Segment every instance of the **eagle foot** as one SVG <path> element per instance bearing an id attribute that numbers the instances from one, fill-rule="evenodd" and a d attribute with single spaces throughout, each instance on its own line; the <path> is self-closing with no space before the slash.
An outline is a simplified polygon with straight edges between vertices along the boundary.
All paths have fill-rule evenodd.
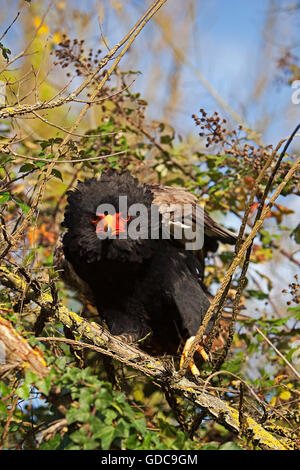
<path id="1" fill-rule="evenodd" d="M 180 360 L 180 368 L 182 368 L 182 366 L 189 352 L 191 344 L 196 336 L 190 336 L 192 337 L 188 338 L 184 346 Z M 192 357 L 189 364 L 189 368 L 191 372 L 194 376 L 198 377 L 200 376 L 200 372 L 198 368 L 195 363 L 194 359 Z M 203 346 L 199 345 L 198 344 L 197 350 L 201 356 L 204 360 L 206 363 L 209 359 L 209 355 L 206 352 Z"/>

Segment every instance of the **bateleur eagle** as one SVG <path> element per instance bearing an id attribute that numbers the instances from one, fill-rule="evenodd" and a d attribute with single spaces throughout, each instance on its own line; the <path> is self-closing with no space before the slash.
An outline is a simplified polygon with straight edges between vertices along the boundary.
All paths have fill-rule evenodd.
<path id="1" fill-rule="evenodd" d="M 110 170 L 98 179 L 94 178 L 79 182 L 76 188 L 68 192 L 67 204 L 63 225 L 67 230 L 58 243 L 55 255 L 55 263 L 67 284 L 84 295 L 96 305 L 100 316 L 112 334 L 132 343 L 138 342 L 140 347 L 153 354 L 176 354 L 181 350 L 187 339 L 196 334 L 209 305 L 209 295 L 203 283 L 204 259 L 207 251 L 216 251 L 219 242 L 235 244 L 236 235 L 215 222 L 197 203 L 197 197 L 185 189 L 165 186 L 142 184 L 127 171 L 121 174 Z M 184 238 L 175 237 L 174 228 L 181 226 L 192 229 L 198 224 L 204 231 L 203 246 L 195 250 L 186 250 Z M 127 208 L 144 206 L 144 226 L 138 225 L 139 212 L 125 212 L 123 204 L 126 195 Z M 171 212 L 173 206 L 177 207 L 187 207 L 184 217 L 180 211 Z M 135 230 L 130 230 L 131 223 Z"/>

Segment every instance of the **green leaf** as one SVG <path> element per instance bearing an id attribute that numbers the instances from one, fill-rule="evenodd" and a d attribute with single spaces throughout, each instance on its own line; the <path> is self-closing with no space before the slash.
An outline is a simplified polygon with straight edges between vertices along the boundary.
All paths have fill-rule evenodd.
<path id="1" fill-rule="evenodd" d="M 1 401 L 0 402 L 0 414 L 8 415 L 9 413 L 9 409 L 7 407 L 6 403 L 5 403 Z"/>
<path id="2" fill-rule="evenodd" d="M 144 418 L 140 418 L 140 419 L 135 420 L 133 424 L 135 429 L 143 436 L 145 434 L 146 430 L 146 422 Z"/>
<path id="3" fill-rule="evenodd" d="M 37 381 L 37 376 L 34 372 L 29 369 L 26 372 L 24 380 L 25 384 L 29 385 Z"/>
<path id="4" fill-rule="evenodd" d="M 35 256 L 35 250 L 32 250 L 24 259 L 22 263 L 23 266 L 25 266 L 32 262 L 34 260 Z"/>
<path id="5" fill-rule="evenodd" d="M 172 137 L 168 136 L 170 135 L 164 135 L 166 136 L 161 136 L 160 141 L 160 143 L 165 144 L 170 144 L 172 141 Z"/>
<path id="6" fill-rule="evenodd" d="M 0 194 L 0 203 L 3 204 L 7 202 L 10 198 L 10 196 L 11 196 L 9 192 L 3 192 L 1 193 Z"/>
<path id="7" fill-rule="evenodd" d="M 86 411 L 90 410 L 90 406 L 94 401 L 94 391 L 88 388 L 82 388 L 80 391 L 79 405 L 81 410 L 86 410 Z"/>
<path id="8" fill-rule="evenodd" d="M 205 444 L 202 446 L 201 446 L 200 450 L 218 450 L 218 445 L 217 443 L 215 444 Z"/>
<path id="9" fill-rule="evenodd" d="M 2 52 L 2 56 L 7 60 L 8 63 L 9 60 L 9 55 L 11 54 L 11 50 L 7 48 L 1 43 L 0 44 L 0 48 Z"/>
<path id="10" fill-rule="evenodd" d="M 84 423 L 88 421 L 89 419 L 90 413 L 91 412 L 72 407 L 67 410 L 66 417 L 68 424 L 71 424 L 77 421 Z"/>
<path id="11" fill-rule="evenodd" d="M 267 299 L 269 295 L 263 292 L 258 290 L 252 290 L 248 289 L 247 291 L 250 296 L 256 298 L 260 300 Z"/>
<path id="12" fill-rule="evenodd" d="M 10 428 L 10 432 L 14 432 L 13 433 L 19 430 L 20 426 L 18 425 L 12 425 Z"/>
<path id="13" fill-rule="evenodd" d="M 35 165 L 30 163 L 26 163 L 20 167 L 19 172 L 26 172 L 30 171 L 35 168 Z"/>
<path id="14" fill-rule="evenodd" d="M 60 171 L 56 169 L 53 169 L 51 173 L 54 176 L 62 181 L 63 181 L 63 179 L 62 175 Z"/>
<path id="15" fill-rule="evenodd" d="M 291 236 L 295 241 L 298 244 L 300 244 L 300 223 L 299 223 L 296 228 L 292 231 Z"/>
<path id="16" fill-rule="evenodd" d="M 62 357 L 57 358 L 55 362 L 55 363 L 59 369 L 64 370 L 67 362 L 68 360 L 68 358 L 64 356 L 60 356 Z"/>
<path id="17" fill-rule="evenodd" d="M 80 444 L 84 444 L 89 439 L 87 435 L 87 429 L 83 428 L 80 428 L 72 433 L 70 436 L 72 440 L 76 443 Z"/>
<path id="18" fill-rule="evenodd" d="M 126 438 L 126 449 L 128 449 L 137 450 L 140 446 L 140 442 L 137 435 L 135 434 L 133 434 L 129 436 L 127 440 Z"/>
<path id="19" fill-rule="evenodd" d="M 296 306 L 298 307 L 289 307 L 287 310 L 292 313 L 292 317 L 293 315 L 299 322 L 300 320 L 300 306 Z"/>
<path id="20" fill-rule="evenodd" d="M 29 212 L 30 208 L 29 206 L 21 202 L 18 202 L 16 201 L 19 207 L 21 208 L 25 215 Z"/>
<path id="21" fill-rule="evenodd" d="M 42 393 L 47 396 L 48 396 L 49 392 L 50 392 L 51 384 L 51 377 L 49 376 L 48 375 L 45 379 L 41 380 L 39 380 L 36 384 L 37 387 L 40 391 Z"/>
<path id="22" fill-rule="evenodd" d="M 54 450 L 58 448 L 61 442 L 61 438 L 59 434 L 56 434 L 53 438 L 46 442 L 42 443 L 39 447 L 40 450 Z"/>
<path id="23" fill-rule="evenodd" d="M 108 450 L 114 438 L 115 434 L 115 428 L 112 426 L 104 426 L 102 429 L 101 434 L 101 438 L 100 436 L 101 441 L 101 445 L 103 450 Z"/>
<path id="24" fill-rule="evenodd" d="M 234 442 L 227 442 L 223 444 L 219 447 L 219 450 L 243 450 L 243 448 L 239 446 L 239 445 Z"/>
<path id="25" fill-rule="evenodd" d="M 105 416 L 105 420 L 104 421 L 106 425 L 110 425 L 117 417 L 118 416 L 116 412 L 115 411 L 111 409 L 108 409 L 104 411 Z M 120 419 L 118 424 L 119 424 L 121 420 Z"/>
<path id="26" fill-rule="evenodd" d="M 99 448 L 100 447 L 98 442 L 95 440 L 89 437 L 88 441 L 86 441 L 83 445 L 83 450 L 94 450 Z"/>
<path id="27" fill-rule="evenodd" d="M 115 428 L 115 437 L 128 438 L 130 434 L 130 423 L 129 423 L 122 418 L 120 418 Z M 136 433 L 135 434 L 136 436 Z"/>
<path id="28" fill-rule="evenodd" d="M 112 403 L 112 406 L 118 411 L 120 415 L 123 415 L 123 411 L 122 410 L 117 403 Z"/>
<path id="29" fill-rule="evenodd" d="M 31 387 L 25 383 L 24 383 L 21 387 L 16 390 L 16 394 L 21 398 L 25 400 L 29 400 L 28 399 L 30 395 L 30 389 Z"/>
<path id="30" fill-rule="evenodd" d="M 10 386 L 9 388 L 2 380 L 0 383 L 0 393 L 1 397 L 4 397 L 10 394 L 11 392 Z"/>

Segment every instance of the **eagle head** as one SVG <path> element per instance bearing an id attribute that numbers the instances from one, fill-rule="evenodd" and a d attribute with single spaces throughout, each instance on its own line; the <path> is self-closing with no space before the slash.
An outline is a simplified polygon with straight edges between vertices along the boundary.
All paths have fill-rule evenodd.
<path id="1" fill-rule="evenodd" d="M 97 262 L 101 259 L 117 259 L 121 261 L 131 261 L 140 262 L 144 259 L 150 257 L 153 247 L 150 236 L 151 224 L 151 209 L 153 197 L 152 193 L 145 185 L 141 184 L 127 172 L 120 174 L 112 170 L 101 175 L 100 179 L 93 178 L 78 182 L 77 187 L 67 193 L 67 204 L 64 221 L 62 225 L 68 229 L 63 239 L 65 255 L 79 256 L 83 260 L 89 263 Z M 130 208 L 139 207 L 140 204 L 146 212 L 147 222 L 135 237 L 130 236 L 130 231 L 127 230 L 128 224 L 138 217 L 138 213 L 130 213 Z"/>

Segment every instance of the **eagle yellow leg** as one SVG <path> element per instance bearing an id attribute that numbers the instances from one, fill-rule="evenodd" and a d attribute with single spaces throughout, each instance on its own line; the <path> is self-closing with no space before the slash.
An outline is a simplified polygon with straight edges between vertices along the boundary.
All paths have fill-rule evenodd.
<path id="1" fill-rule="evenodd" d="M 192 343 L 195 337 L 191 336 L 186 342 L 184 346 L 180 361 L 180 369 L 182 366 L 184 361 L 188 354 L 190 347 L 191 343 Z M 193 357 L 189 363 L 189 367 L 191 371 L 194 376 L 200 376 L 200 372 L 196 365 L 195 364 Z M 197 350 L 205 361 L 208 361 L 209 357 L 205 350 L 203 346 L 199 345 L 197 348 Z"/>

